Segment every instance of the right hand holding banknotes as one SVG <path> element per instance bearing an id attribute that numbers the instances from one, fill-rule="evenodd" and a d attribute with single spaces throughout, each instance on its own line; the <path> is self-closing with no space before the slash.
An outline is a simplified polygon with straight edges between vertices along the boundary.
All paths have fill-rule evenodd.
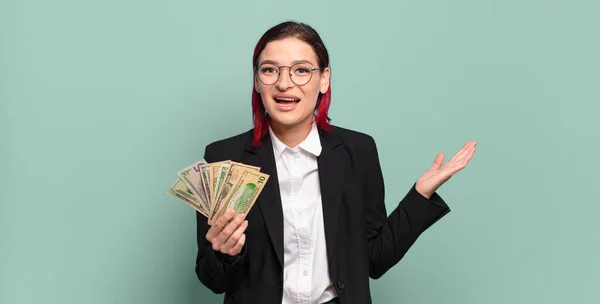
<path id="1" fill-rule="evenodd" d="M 212 245 L 213 250 L 232 256 L 235 256 L 240 253 L 245 243 L 245 235 L 244 233 L 248 225 L 248 221 L 245 218 L 245 214 L 240 214 L 236 215 L 235 211 L 229 210 L 219 218 L 216 221 L 207 232 L 206 238 Z"/>
<path id="2" fill-rule="evenodd" d="M 239 254 L 245 243 L 245 231 L 248 225 L 245 216 L 250 210 L 267 181 L 270 175 L 261 172 L 259 167 L 252 166 L 231 161 L 224 161 L 212 163 L 208 163 L 203 159 L 177 172 L 180 179 L 169 189 L 168 193 L 181 199 L 207 218 L 207 223 L 211 226 L 206 235 L 206 239 L 211 243 L 214 250 L 232 256 Z"/>

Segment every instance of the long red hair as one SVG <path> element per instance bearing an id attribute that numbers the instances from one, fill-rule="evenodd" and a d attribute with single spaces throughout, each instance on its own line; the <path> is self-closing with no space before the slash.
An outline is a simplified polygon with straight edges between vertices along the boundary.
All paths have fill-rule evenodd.
<path id="1" fill-rule="evenodd" d="M 275 26 L 266 31 L 257 43 L 254 51 L 253 60 L 254 79 L 256 79 L 256 69 L 258 65 L 258 58 L 260 54 L 264 49 L 267 43 L 276 40 L 292 37 L 299 39 L 311 45 L 317 56 L 320 68 L 323 69 L 329 66 L 329 58 L 328 53 L 324 45 L 317 32 L 311 27 L 302 23 L 290 21 L 286 21 Z M 259 147 L 262 139 L 268 132 L 269 124 L 269 118 L 263 105 L 261 96 L 253 87 L 252 92 L 252 96 L 253 136 L 252 146 Z M 328 115 L 331 99 L 331 83 L 325 94 L 320 93 L 317 102 L 315 120 L 318 128 L 325 130 L 331 129 L 330 120 Z"/>

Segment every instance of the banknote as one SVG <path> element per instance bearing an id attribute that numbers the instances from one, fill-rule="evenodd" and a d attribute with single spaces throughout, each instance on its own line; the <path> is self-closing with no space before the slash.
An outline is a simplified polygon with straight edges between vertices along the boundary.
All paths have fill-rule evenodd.
<path id="1" fill-rule="evenodd" d="M 181 179 L 178 179 L 174 185 L 168 190 L 168 193 L 178 198 L 179 198 L 185 202 L 190 206 L 205 216 L 208 217 L 207 213 L 201 206 L 198 200 L 190 190 Z"/>
<path id="2" fill-rule="evenodd" d="M 209 203 L 207 199 L 200 173 L 200 166 L 208 164 L 203 158 L 202 160 L 195 162 L 181 170 L 177 173 L 180 178 L 199 201 L 202 208 L 208 213 L 209 209 Z"/>
<path id="3" fill-rule="evenodd" d="M 210 199 L 211 195 L 210 182 L 209 174 L 210 166 L 211 165 L 208 164 L 200 166 L 200 172 L 203 189 L 205 193 L 205 197 L 208 203 L 209 208 L 206 210 L 210 211 L 210 204 L 211 206 L 212 204 L 212 200 Z"/>
<path id="4" fill-rule="evenodd" d="M 248 170 L 253 171 L 259 171 L 260 169 L 259 167 L 247 165 L 240 163 L 236 162 L 232 162 L 230 167 L 219 191 L 217 192 L 215 201 L 218 202 L 224 199 L 227 195 L 232 186 L 236 184 L 244 171 Z"/>
<path id="5" fill-rule="evenodd" d="M 227 175 L 231 166 L 231 162 L 224 162 L 220 167 L 217 173 L 215 187 L 213 196 L 214 202 L 213 204 L 217 202 Z"/>
<path id="6" fill-rule="evenodd" d="M 227 172 L 223 172 L 223 169 L 228 169 L 231 161 L 222 161 L 209 164 L 209 177 L 210 195 L 211 195 L 209 200 L 210 202 L 209 210 L 211 210 L 215 204 L 215 200 L 216 192 L 218 189 L 221 176 L 225 176 Z"/>
<path id="7" fill-rule="evenodd" d="M 211 163 L 203 159 L 177 171 L 178 179 L 167 192 L 172 195 L 179 198 L 206 217 L 209 225 L 228 210 L 232 209 L 239 213 L 247 213 L 252 207 L 270 175 L 260 172 L 260 167 L 253 166 L 229 160 Z"/>
<path id="8" fill-rule="evenodd" d="M 269 177 L 268 175 L 260 172 L 245 170 L 241 175 L 237 183 L 232 186 L 227 196 L 215 204 L 214 211 L 209 216 L 209 225 L 213 225 L 214 221 L 224 214 L 228 210 L 234 209 L 237 214 L 242 213 L 246 213 L 250 210 L 263 188 Z"/>

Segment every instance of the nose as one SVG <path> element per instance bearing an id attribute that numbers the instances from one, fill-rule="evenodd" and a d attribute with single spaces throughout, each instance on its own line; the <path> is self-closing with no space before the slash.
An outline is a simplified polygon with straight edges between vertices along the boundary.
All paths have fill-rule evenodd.
<path id="1" fill-rule="evenodd" d="M 291 76 L 288 68 L 285 69 L 280 69 L 280 73 L 279 78 L 276 84 L 278 88 L 280 91 L 284 91 L 294 86 L 294 84 L 292 80 L 291 81 Z"/>

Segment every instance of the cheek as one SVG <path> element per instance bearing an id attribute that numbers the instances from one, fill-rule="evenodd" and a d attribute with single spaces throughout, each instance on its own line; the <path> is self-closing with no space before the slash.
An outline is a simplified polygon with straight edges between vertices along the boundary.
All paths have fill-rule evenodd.
<path id="1" fill-rule="evenodd" d="M 269 87 L 266 87 L 260 84 L 255 86 L 256 91 L 258 92 L 263 102 L 264 103 L 269 101 L 265 100 L 265 97 L 270 96 L 270 91 Z"/>
<path id="2" fill-rule="evenodd" d="M 313 98 L 316 104 L 316 99 L 317 99 L 320 92 L 320 83 L 318 82 L 314 82 L 316 83 L 311 83 L 311 86 L 306 89 L 309 89 L 305 92 L 312 100 Z"/>
<path id="3" fill-rule="evenodd" d="M 274 101 L 271 97 L 270 89 L 269 88 L 261 87 L 259 85 L 258 90 L 263 106 L 268 112 L 268 110 L 273 108 L 276 106 Z"/>
<path id="4" fill-rule="evenodd" d="M 254 86 L 254 88 L 258 93 L 262 95 L 266 95 L 268 93 L 269 87 L 264 85 L 257 80 L 255 76 L 253 84 Z"/>

